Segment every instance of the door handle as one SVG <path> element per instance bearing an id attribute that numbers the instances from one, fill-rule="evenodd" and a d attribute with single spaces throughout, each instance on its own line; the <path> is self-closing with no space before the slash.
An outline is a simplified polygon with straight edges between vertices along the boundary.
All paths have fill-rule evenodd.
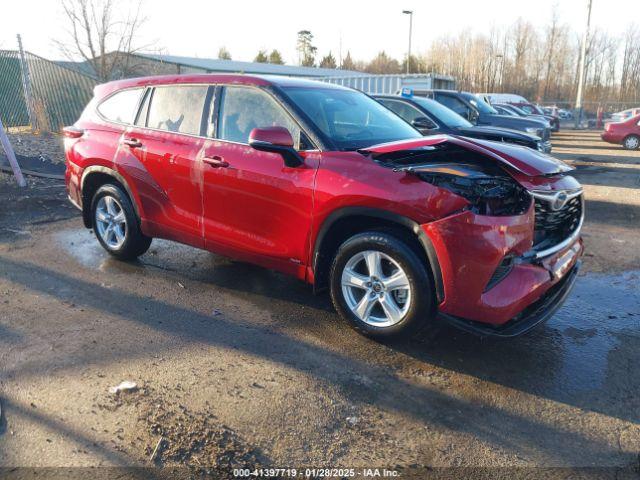
<path id="1" fill-rule="evenodd" d="M 137 148 L 142 147 L 142 143 L 138 140 L 134 138 L 125 138 L 122 143 L 132 148 Z"/>
<path id="2" fill-rule="evenodd" d="M 229 167 L 229 163 L 223 159 L 223 157 L 216 155 L 212 156 L 208 156 L 204 155 L 203 161 L 209 165 L 214 168 L 225 168 Z"/>

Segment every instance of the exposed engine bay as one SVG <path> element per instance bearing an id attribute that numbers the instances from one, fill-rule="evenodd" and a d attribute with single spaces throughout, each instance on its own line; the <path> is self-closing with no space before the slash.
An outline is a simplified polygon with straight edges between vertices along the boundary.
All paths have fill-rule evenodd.
<path id="1" fill-rule="evenodd" d="M 480 153 L 449 142 L 444 142 L 434 145 L 424 146 L 408 150 L 401 150 L 378 154 L 372 154 L 372 158 L 379 164 L 397 171 L 403 171 L 417 176 L 422 180 L 439 188 L 443 188 L 463 197 L 470 202 L 468 209 L 480 215 L 500 216 L 524 214 L 530 207 L 532 202 L 532 195 L 508 174 L 506 170 L 499 166 L 491 159 Z"/>

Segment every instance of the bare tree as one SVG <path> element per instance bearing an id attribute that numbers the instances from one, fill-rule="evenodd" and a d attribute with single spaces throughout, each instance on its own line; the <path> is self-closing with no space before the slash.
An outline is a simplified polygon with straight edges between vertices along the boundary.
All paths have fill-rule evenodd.
<path id="1" fill-rule="evenodd" d="M 62 0 L 62 6 L 67 22 L 67 33 L 66 38 L 55 41 L 64 55 L 73 60 L 82 59 L 90 65 L 100 81 L 104 81 L 128 75 L 129 71 L 134 67 L 132 55 L 148 46 L 138 44 L 137 34 L 140 27 L 145 23 L 146 19 L 142 14 L 142 0 L 130 0 L 125 6 L 123 0 Z"/>
<path id="2" fill-rule="evenodd" d="M 398 61 L 387 55 L 385 51 L 380 51 L 377 55 L 366 67 L 366 72 L 374 74 L 387 74 L 400 73 L 400 65 Z"/>

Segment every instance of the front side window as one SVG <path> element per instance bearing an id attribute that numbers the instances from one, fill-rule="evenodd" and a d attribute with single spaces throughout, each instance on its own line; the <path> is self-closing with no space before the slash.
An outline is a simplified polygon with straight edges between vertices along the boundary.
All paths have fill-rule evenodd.
<path id="1" fill-rule="evenodd" d="M 435 100 L 419 97 L 415 97 L 414 102 L 418 104 L 441 122 L 451 128 L 468 128 L 472 126 L 472 124 L 464 118 Z"/>
<path id="2" fill-rule="evenodd" d="M 449 95 L 437 93 L 436 96 L 436 100 L 448 108 L 452 110 L 456 113 L 464 117 L 469 117 L 469 107 L 463 102 L 457 98 Z"/>
<path id="3" fill-rule="evenodd" d="M 276 126 L 287 128 L 294 139 L 294 148 L 299 149 L 301 132 L 298 126 L 283 108 L 267 93 L 252 87 L 225 87 L 220 106 L 218 129 L 218 139 L 247 144 L 252 129 Z"/>
<path id="4" fill-rule="evenodd" d="M 411 123 L 418 118 L 426 118 L 425 114 L 420 111 L 414 107 L 404 102 L 393 100 L 383 99 L 379 99 L 380 103 L 381 103 L 409 123 Z"/>
<path id="5" fill-rule="evenodd" d="M 147 127 L 172 132 L 196 135 L 201 135 L 202 117 L 208 86 L 192 86 L 182 85 L 180 86 L 156 87 L 152 96 L 148 114 Z"/>
<path id="6" fill-rule="evenodd" d="M 492 106 L 475 96 L 470 94 L 465 94 L 466 99 L 480 112 L 486 114 L 497 114 L 497 112 Z"/>
<path id="7" fill-rule="evenodd" d="M 143 90 L 142 88 L 134 88 L 120 91 L 110 96 L 106 100 L 99 104 L 98 109 L 99 113 L 106 119 L 110 121 L 127 124 L 132 124 L 137 110 L 141 94 Z"/>
<path id="8" fill-rule="evenodd" d="M 295 104 L 308 118 L 315 126 L 321 132 L 332 141 L 339 150 L 353 150 L 381 143 L 423 137 L 420 133 L 398 116 L 370 97 L 361 92 L 347 89 L 291 86 L 282 89 L 291 102 Z"/>

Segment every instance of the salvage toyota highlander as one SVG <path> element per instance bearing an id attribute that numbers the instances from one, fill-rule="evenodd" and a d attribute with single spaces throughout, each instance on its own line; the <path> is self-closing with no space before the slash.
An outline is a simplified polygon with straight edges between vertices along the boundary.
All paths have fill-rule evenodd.
<path id="1" fill-rule="evenodd" d="M 566 165 L 528 147 L 446 135 L 425 137 L 399 117 L 363 93 L 338 86 L 298 79 L 235 75 L 178 75 L 124 80 L 97 86 L 94 97 L 74 126 L 64 128 L 67 163 L 66 181 L 70 200 L 81 209 L 85 226 L 93 229 L 103 249 L 119 259 L 132 259 L 147 252 L 153 237 L 169 239 L 290 274 L 313 285 L 316 291 L 329 290 L 336 310 L 360 332 L 375 337 L 409 334 L 439 318 L 482 335 L 511 336 L 522 333 L 550 317 L 568 294 L 575 281 L 583 249 L 580 233 L 584 212 L 582 190 Z"/>

